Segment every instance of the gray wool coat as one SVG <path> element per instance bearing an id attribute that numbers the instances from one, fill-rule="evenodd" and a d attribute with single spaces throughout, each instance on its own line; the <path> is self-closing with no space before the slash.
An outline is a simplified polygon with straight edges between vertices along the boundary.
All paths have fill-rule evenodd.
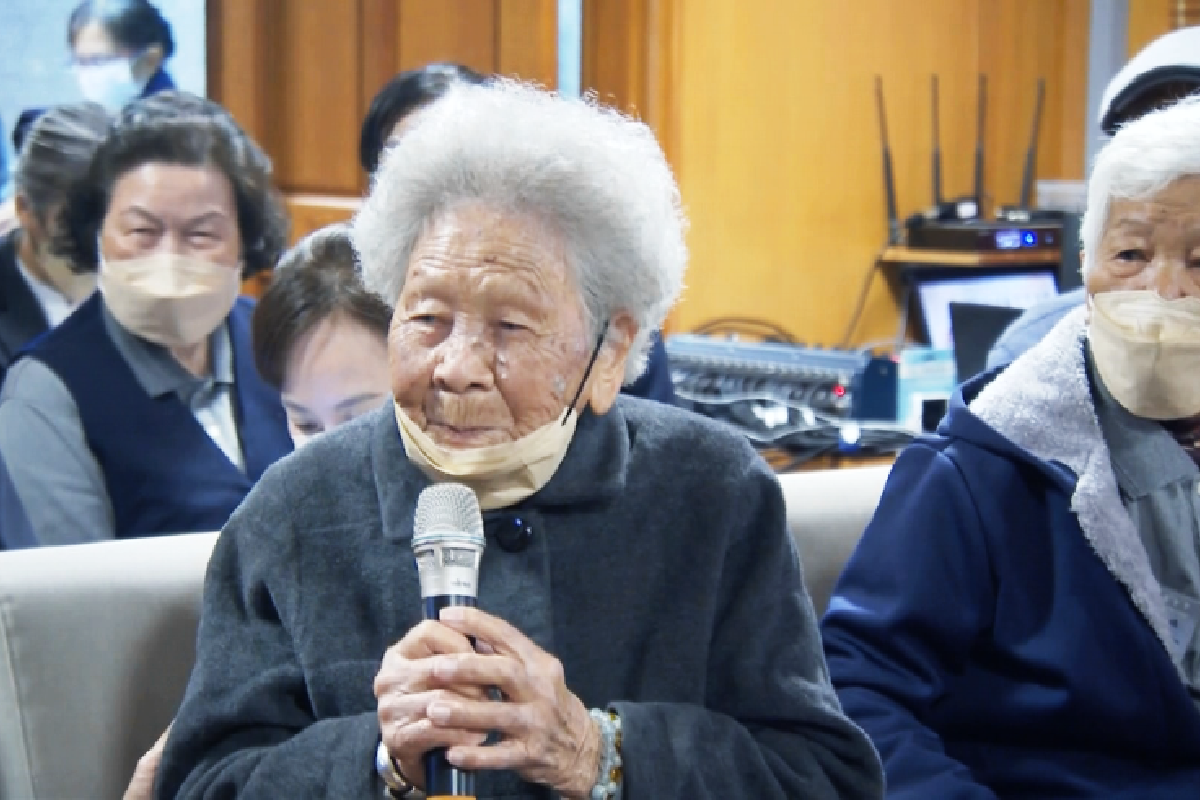
<path id="1" fill-rule="evenodd" d="M 584 413 L 565 460 L 547 486 L 516 508 L 536 530 L 529 549 L 512 554 L 490 541 L 480 569 L 479 606 L 515 625 L 564 664 L 567 685 L 589 707 L 614 707 L 624 720 L 625 800 L 880 798 L 884 786 L 877 755 L 865 735 L 843 715 L 829 681 L 815 618 L 786 524 L 782 490 L 764 462 L 732 431 L 689 412 L 624 397 L 608 415 Z M 196 665 L 163 758 L 157 794 L 161 798 L 380 798 L 383 789 L 372 764 L 380 735 L 372 684 L 385 650 L 421 620 L 421 601 L 410 546 L 414 502 L 429 480 L 406 459 L 390 406 L 315 440 L 271 469 L 229 521 L 216 546 L 206 579 Z M 479 798 L 551 798 L 554 794 L 507 771 L 478 775 Z"/>

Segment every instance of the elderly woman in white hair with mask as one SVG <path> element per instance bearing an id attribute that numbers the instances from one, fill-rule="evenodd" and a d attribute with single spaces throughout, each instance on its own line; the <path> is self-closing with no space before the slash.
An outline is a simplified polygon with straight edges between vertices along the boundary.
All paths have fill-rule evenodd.
<path id="1" fill-rule="evenodd" d="M 989 374 L 964 385 L 936 434 L 911 446 L 896 463 L 876 514 L 834 593 L 823 626 L 826 656 L 844 708 L 870 733 L 884 761 L 889 798 L 1123 798 L 1151 800 L 1200 796 L 1200 475 L 1196 435 L 1200 430 L 1200 102 L 1188 100 L 1125 125 L 1099 155 L 1091 177 L 1082 232 L 1087 305 L 1062 320 L 1043 341 L 998 375 Z"/>
<path id="2" fill-rule="evenodd" d="M 746 442 L 725 428 L 678 409 L 617 394 L 641 370 L 649 337 L 679 293 L 686 259 L 677 187 L 649 128 L 613 112 L 501 80 L 493 85 L 459 87 L 427 111 L 387 157 L 353 229 L 366 281 L 395 307 L 389 340 L 394 404 L 319 437 L 268 474 L 225 528 L 214 552 L 205 589 L 196 667 L 166 748 L 158 790 L 162 797 L 409 797 L 427 788 L 426 755 L 441 751 L 445 765 L 473 773 L 478 798 L 878 798 L 883 792 L 878 761 L 865 735 L 843 716 L 830 685 L 778 484 Z M 479 569 L 478 608 L 451 608 L 426 621 L 411 546 L 418 498 L 431 484 L 464 483 L 479 497 L 487 539 Z"/>

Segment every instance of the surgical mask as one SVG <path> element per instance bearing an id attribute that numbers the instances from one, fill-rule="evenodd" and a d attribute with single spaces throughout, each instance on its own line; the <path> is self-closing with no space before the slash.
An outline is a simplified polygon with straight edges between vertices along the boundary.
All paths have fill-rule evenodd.
<path id="1" fill-rule="evenodd" d="M 125 58 L 115 58 L 104 63 L 84 65 L 75 67 L 76 78 L 83 97 L 87 100 L 98 103 L 111 113 L 117 113 L 127 104 L 140 96 L 145 86 L 145 82 L 137 80 L 133 74 L 133 59 Z"/>
<path id="2" fill-rule="evenodd" d="M 1105 387 L 1118 403 L 1135 416 L 1156 420 L 1188 419 L 1200 415 L 1200 299 L 1189 297 L 1166 301 L 1152 290 L 1102 292 L 1089 298 L 1090 317 L 1088 331 L 1093 359 Z"/>
<path id="3" fill-rule="evenodd" d="M 98 287 L 109 310 L 123 327 L 144 339 L 168 347 L 183 347 L 200 343 L 222 323 L 231 311 L 240 291 L 241 278 L 239 269 L 188 256 L 161 253 L 141 258 L 111 261 L 102 259 L 98 280 Z"/>
<path id="4" fill-rule="evenodd" d="M 395 403 L 395 415 L 407 457 L 434 482 L 457 482 L 466 485 L 476 493 L 481 509 L 488 510 L 511 506 L 534 494 L 546 484 L 557 470 L 565 456 L 576 427 L 577 417 L 570 407 L 559 417 L 516 441 L 478 448 L 453 449 L 437 445 L 400 407 Z"/>

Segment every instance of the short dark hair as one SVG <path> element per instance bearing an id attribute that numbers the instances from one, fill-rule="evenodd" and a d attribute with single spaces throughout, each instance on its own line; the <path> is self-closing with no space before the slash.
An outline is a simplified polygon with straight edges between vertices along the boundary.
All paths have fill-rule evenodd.
<path id="1" fill-rule="evenodd" d="M 480 84 L 488 80 L 485 76 L 463 65 L 447 62 L 436 62 L 395 75 L 374 97 L 361 126 L 360 145 L 360 162 L 367 173 L 374 174 L 391 131 L 400 120 L 415 110 L 443 96 L 455 83 Z"/>
<path id="2" fill-rule="evenodd" d="M 335 315 L 341 315 L 386 339 L 392 314 L 391 308 L 377 295 L 366 289 L 362 281 L 348 225 L 341 223 L 322 228 L 305 237 L 284 255 L 274 273 L 271 284 L 255 308 L 252 321 L 252 336 L 256 367 L 265 381 L 280 390 L 285 380 L 288 362 L 298 342 L 324 320 Z"/>
<path id="3" fill-rule="evenodd" d="M 1111 135 L 1120 127 L 1151 112 L 1172 104 L 1197 92 L 1200 88 L 1200 68 L 1177 68 L 1168 80 L 1157 82 L 1135 83 L 1115 99 L 1103 120 L 1103 131 Z"/>
<path id="4" fill-rule="evenodd" d="M 84 0 L 73 10 L 68 23 L 68 42 L 73 48 L 80 31 L 90 23 L 98 22 L 117 45 L 133 51 L 139 51 L 155 45 L 161 46 L 164 60 L 174 55 L 175 45 L 170 26 L 157 8 L 147 0 Z"/>
<path id="5" fill-rule="evenodd" d="M 107 139 L 98 148 L 87 175 L 71 187 L 64 213 L 64 230 L 56 248 L 60 255 L 70 257 L 81 271 L 96 271 L 99 259 L 97 240 L 117 180 L 126 173 L 148 163 L 217 168 L 228 178 L 233 189 L 245 276 L 273 267 L 287 240 L 288 220 L 281 196 L 271 182 L 271 161 L 251 138 L 244 133 L 223 106 L 188 93 L 171 91 L 159 93 L 127 104 L 117 116 Z"/>
<path id="6" fill-rule="evenodd" d="M 46 213 L 53 207 L 65 203 L 74 184 L 87 175 L 95 153 L 108 136 L 110 117 L 102 106 L 91 102 L 81 102 L 52 108 L 34 119 L 23 139 L 14 173 L 15 192 L 22 196 L 39 219 L 46 221 Z"/>

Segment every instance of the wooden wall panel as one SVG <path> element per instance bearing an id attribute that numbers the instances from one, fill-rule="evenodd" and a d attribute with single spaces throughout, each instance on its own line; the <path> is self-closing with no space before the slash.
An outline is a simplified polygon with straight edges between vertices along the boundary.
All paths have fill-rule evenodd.
<path id="1" fill-rule="evenodd" d="M 268 96 L 270 41 L 267 35 L 270 29 L 270 19 L 279 9 L 278 0 L 207 0 L 207 83 L 209 96 L 221 103 L 232 113 L 246 132 L 262 145 L 267 146 L 269 109 Z"/>
<path id="2" fill-rule="evenodd" d="M 497 66 L 497 0 L 397 0 L 397 26 L 398 70 L 409 69 L 434 61 L 456 61 L 484 73 L 493 72 Z"/>
<path id="3" fill-rule="evenodd" d="M 494 70 L 501 74 L 520 77 L 552 89 L 557 87 L 557 0 L 497 0 L 497 49 Z"/>
<path id="4" fill-rule="evenodd" d="M 978 73 L 989 74 L 986 183 L 995 202 L 1015 201 L 1030 128 L 1037 75 L 1047 78 L 1047 102 L 1042 122 L 1039 178 L 1081 178 L 1083 117 L 1087 15 L 1086 0 L 923 0 L 904 3 L 881 0 L 729 3 L 722 0 L 688 0 L 674 3 L 672 37 L 674 80 L 668 104 L 676 142 L 669 150 L 691 218 L 689 287 L 673 321 L 682 330 L 721 315 L 758 316 L 779 323 L 811 343 L 834 344 L 840 342 L 863 280 L 886 236 L 880 152 L 873 88 L 874 76 L 883 75 L 902 218 L 930 203 L 930 75 L 940 74 L 944 191 L 948 197 L 971 192 Z M 898 310 L 882 281 L 877 281 L 854 339 L 861 344 L 893 336 Z"/>
<path id="5" fill-rule="evenodd" d="M 1129 0 L 1127 28 L 1128 56 L 1131 57 L 1156 38 L 1177 27 L 1181 27 L 1176 11 L 1179 4 L 1178 0 Z"/>
<path id="6" fill-rule="evenodd" d="M 324 224 L 348 218 L 367 186 L 358 164 L 359 126 L 376 92 L 399 71 L 437 60 L 458 61 L 485 73 L 502 72 L 554 86 L 557 72 L 556 0 L 208 0 L 208 77 L 211 97 L 224 104 L 273 159 L 277 183 L 286 196 L 291 214 L 293 240 Z"/>
<path id="7" fill-rule="evenodd" d="M 360 191 L 360 170 L 356 163 L 361 116 L 359 87 L 360 4 L 343 0 L 306 0 L 287 3 L 287 10 L 272 26 L 275 71 L 271 85 L 275 112 L 283 127 L 273 139 L 279 171 L 288 192 L 354 194 Z"/>

